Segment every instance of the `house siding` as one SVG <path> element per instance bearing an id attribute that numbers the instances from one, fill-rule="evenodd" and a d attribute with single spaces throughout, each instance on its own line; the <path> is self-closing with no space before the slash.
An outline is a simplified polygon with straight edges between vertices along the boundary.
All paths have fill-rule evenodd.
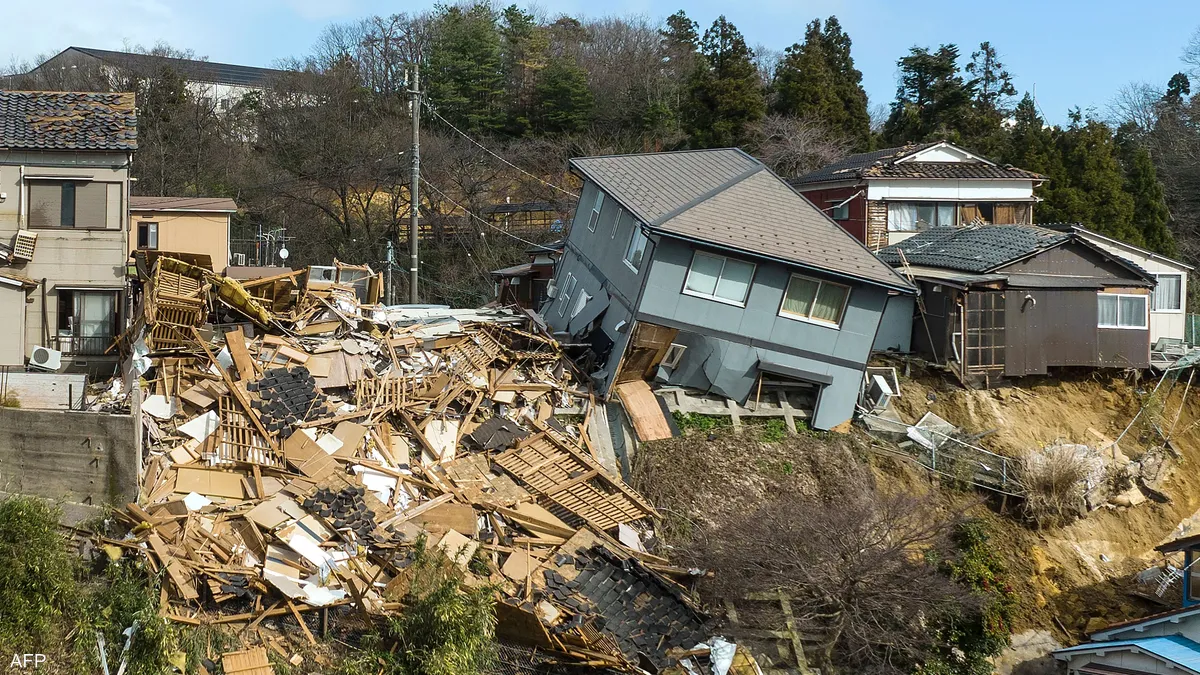
<path id="1" fill-rule="evenodd" d="M 839 329 L 779 316 L 784 291 L 793 270 L 783 265 L 746 257 L 740 259 L 757 263 L 754 276 L 744 308 L 682 293 L 695 248 L 685 242 L 664 237 L 658 244 L 637 315 L 638 320 L 681 328 L 718 342 L 711 350 L 687 350 L 679 367 L 692 375 L 699 371 L 692 360 L 705 358 L 705 353 L 718 355 L 720 367 L 741 369 L 747 377 L 733 378 L 726 373 L 717 377 L 731 382 L 724 395 L 743 401 L 757 373 L 752 366 L 760 359 L 798 370 L 832 378 L 833 383 L 823 389 L 813 425 L 825 429 L 851 418 L 863 371 L 874 341 L 887 298 L 887 290 L 871 285 L 852 285 L 845 313 Z M 705 368 L 711 382 L 716 362 Z M 805 271 L 806 276 L 821 277 Z"/>
<path id="2" fill-rule="evenodd" d="M 9 195 L 0 205 L 0 239 L 9 242 L 19 229 L 25 228 L 29 206 L 28 180 L 22 184 L 20 167 L 24 166 L 25 176 L 90 176 L 93 181 L 113 183 L 109 191 L 107 220 L 105 229 L 37 228 L 32 230 L 38 234 L 33 260 L 13 265 L 12 270 L 46 284 L 31 294 L 32 302 L 25 305 L 25 336 L 24 355 L 29 356 L 34 345 L 45 345 L 47 330 L 53 338 L 58 324 L 58 286 L 102 286 L 123 289 L 125 285 L 126 241 L 128 166 L 129 156 L 121 153 L 47 152 L 0 152 L 0 191 Z M 43 297 L 47 300 L 44 313 L 42 308 Z"/>
<path id="3" fill-rule="evenodd" d="M 1150 256 L 1112 243 L 1098 237 L 1092 237 L 1085 233 L 1080 233 L 1082 237 L 1116 256 L 1121 257 L 1136 264 L 1154 275 L 1181 275 L 1181 297 L 1183 301 L 1180 310 L 1167 310 L 1157 311 L 1152 308 L 1150 314 L 1150 342 L 1154 343 L 1160 338 L 1184 339 L 1186 332 L 1186 302 L 1189 271 L 1186 266 L 1169 262 L 1157 256 Z"/>
<path id="4" fill-rule="evenodd" d="M 142 222 L 158 222 L 158 241 L 157 250 L 209 255 L 215 272 L 222 272 L 229 266 L 229 237 L 230 215 L 222 213 L 154 212 L 141 210 L 130 213 L 127 252 L 137 250 L 138 224 Z"/>
<path id="5" fill-rule="evenodd" d="M 854 196 L 864 188 L 854 186 L 847 186 L 835 188 L 803 191 L 803 195 L 826 214 L 832 214 L 832 207 Z M 834 221 L 841 227 L 858 240 L 866 242 L 867 220 L 867 210 L 865 197 L 861 196 L 852 199 L 846 204 L 849 218 Z"/>

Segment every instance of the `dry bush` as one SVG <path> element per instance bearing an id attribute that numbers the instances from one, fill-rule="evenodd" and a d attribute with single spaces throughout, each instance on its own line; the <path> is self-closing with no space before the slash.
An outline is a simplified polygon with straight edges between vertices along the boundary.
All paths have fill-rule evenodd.
<path id="1" fill-rule="evenodd" d="M 1016 466 L 1018 482 L 1021 486 L 1025 497 L 1024 511 L 1027 517 L 1039 527 L 1052 527 L 1067 524 L 1080 516 L 1085 509 L 1084 498 L 1086 487 L 1085 481 L 1092 468 L 1088 458 L 1079 454 L 1073 446 L 1053 446 L 1040 451 L 1032 451 L 1023 456 Z"/>

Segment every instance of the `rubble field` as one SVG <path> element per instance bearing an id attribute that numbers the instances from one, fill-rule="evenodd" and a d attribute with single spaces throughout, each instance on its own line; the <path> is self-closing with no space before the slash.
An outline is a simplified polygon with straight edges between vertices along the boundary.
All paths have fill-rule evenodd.
<path id="1" fill-rule="evenodd" d="M 304 284 L 299 272 L 243 284 L 177 259 L 160 256 L 146 272 L 136 322 L 118 342 L 128 364 L 100 398 L 99 407 L 117 411 L 140 407 L 147 438 L 139 498 L 114 512 L 123 535 L 97 536 L 95 544 L 111 558 L 135 557 L 165 576 L 161 614 L 184 625 L 226 625 L 241 632 L 240 653 L 225 656 L 225 672 L 265 672 L 267 648 L 291 659 L 325 622 L 404 613 L 416 556 L 427 549 L 440 557 L 447 573 L 495 591 L 498 638 L 554 662 L 630 672 L 707 668 L 717 659 L 729 670 L 752 674 L 756 667 L 745 651 L 706 633 L 707 618 L 689 590 L 698 571 L 674 566 L 654 550 L 653 505 L 598 463 L 586 433 L 596 405 L 586 380 L 542 327 L 523 311 L 380 306 L 377 277 L 367 268 L 339 265 L 332 283 Z M 292 619 L 300 630 L 264 638 L 257 626 Z M 211 316 L 233 317 L 233 324 L 213 325 Z"/>

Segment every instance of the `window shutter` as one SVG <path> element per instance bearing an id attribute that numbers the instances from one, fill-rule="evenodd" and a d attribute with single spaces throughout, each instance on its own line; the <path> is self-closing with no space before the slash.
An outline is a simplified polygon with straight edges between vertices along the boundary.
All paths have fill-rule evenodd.
<path id="1" fill-rule="evenodd" d="M 86 228 L 106 228 L 108 215 L 107 210 L 107 185 L 103 183 L 93 182 L 89 183 L 77 183 L 75 191 L 75 227 Z"/>
<path id="2" fill-rule="evenodd" d="M 37 182 L 31 182 L 29 186 L 30 203 L 29 208 L 29 226 L 36 228 L 52 228 L 61 226 L 62 187 L 60 183 Z"/>

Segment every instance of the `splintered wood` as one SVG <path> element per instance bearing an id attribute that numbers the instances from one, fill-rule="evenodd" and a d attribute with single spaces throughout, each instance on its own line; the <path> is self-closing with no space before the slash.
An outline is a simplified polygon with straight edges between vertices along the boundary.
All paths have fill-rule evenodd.
<path id="1" fill-rule="evenodd" d="M 177 623 L 241 625 L 242 648 L 220 658 L 224 673 L 269 674 L 268 648 L 295 665 L 297 646 L 318 642 L 303 613 L 345 605 L 366 619 L 402 612 L 419 556 L 430 556 L 439 573 L 458 575 L 469 588 L 493 584 L 501 596 L 498 633 L 526 635 L 563 662 L 638 672 L 629 647 L 604 618 L 621 607 L 597 607 L 584 583 L 568 586 L 580 571 L 570 560 L 642 576 L 622 578 L 625 587 L 677 585 L 642 567 L 639 560 L 669 568 L 667 561 L 644 552 L 639 534 L 655 514 L 651 505 L 592 458 L 586 427 L 596 405 L 585 377 L 528 315 L 503 309 L 455 310 L 388 308 L 363 303 L 378 296 L 380 281 L 367 267 L 335 264 L 331 281 L 312 269 L 240 285 L 182 261 L 160 255 L 144 285 L 142 321 L 118 342 L 126 356 L 144 339 L 152 368 L 136 374 L 150 399 L 141 411 L 147 450 L 138 501 L 115 514 L 127 528 L 122 539 L 97 538 L 109 557 L 138 556 L 163 579 L 162 614 Z M 660 663 L 666 649 L 697 637 L 666 623 L 641 630 Z M 209 326 L 218 297 L 228 312 L 248 314 L 253 324 Z M 558 408 L 585 411 L 582 418 L 557 419 Z M 261 635 L 284 622 L 283 640 Z"/>

